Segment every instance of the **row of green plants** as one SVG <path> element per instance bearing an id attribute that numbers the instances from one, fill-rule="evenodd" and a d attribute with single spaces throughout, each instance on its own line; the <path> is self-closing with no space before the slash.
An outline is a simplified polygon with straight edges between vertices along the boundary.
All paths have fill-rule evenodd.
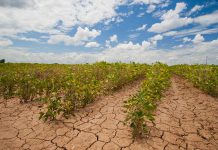
<path id="1" fill-rule="evenodd" d="M 218 97 L 218 66 L 216 65 L 174 65 L 176 66 L 172 66 L 171 68 L 174 73 L 187 79 L 191 82 L 192 82 L 194 86 L 198 88 L 215 97 Z"/>
<path id="2" fill-rule="evenodd" d="M 132 129 L 132 133 L 134 138 L 143 136 L 147 133 L 148 129 L 146 124 L 148 121 L 152 121 L 154 120 L 153 113 L 156 107 L 157 102 L 161 97 L 164 91 L 169 87 L 170 83 L 170 78 L 171 74 L 170 73 L 169 68 L 167 65 L 160 63 L 155 63 L 148 69 L 146 73 L 146 77 L 140 89 L 136 94 L 126 101 L 124 106 L 126 109 L 127 114 L 125 122 L 126 124 L 130 124 L 130 126 Z"/>
<path id="3" fill-rule="evenodd" d="M 46 120 L 49 119 L 55 119 L 57 115 L 62 114 L 67 117 L 71 114 L 76 110 L 85 106 L 95 100 L 99 96 L 105 94 L 109 92 L 117 89 L 128 83 L 141 77 L 145 74 L 148 65 L 131 63 L 132 64 L 118 63 L 112 63 L 100 62 L 93 64 L 62 65 L 56 64 L 11 64 L 13 63 L 0 64 L 0 93 L 6 101 L 11 98 L 16 97 L 20 99 L 20 102 L 24 103 L 35 100 L 41 101 L 46 103 L 46 107 L 40 114 L 40 119 L 42 118 Z"/>

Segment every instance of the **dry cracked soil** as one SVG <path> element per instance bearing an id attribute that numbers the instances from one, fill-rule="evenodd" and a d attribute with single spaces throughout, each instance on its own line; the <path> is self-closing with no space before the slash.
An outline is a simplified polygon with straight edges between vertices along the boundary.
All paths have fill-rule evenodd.
<path id="1" fill-rule="evenodd" d="M 19 104 L 18 99 L 11 99 L 8 103 L 5 109 L 2 98 L 0 101 L 0 150 L 39 150 L 43 149 L 48 150 L 59 150 L 61 149 L 74 150 L 146 150 L 160 149 L 171 150 L 195 149 L 202 150 L 218 150 L 218 100 L 193 87 L 190 83 L 178 77 L 171 78 L 172 85 L 159 103 L 155 115 L 155 122 L 148 122 L 149 128 L 149 132 L 147 137 L 142 139 L 132 139 L 131 130 L 128 126 L 122 125 L 126 115 L 123 111 L 123 101 L 127 100 L 129 96 L 136 93 L 140 86 L 140 81 L 137 81 L 130 85 L 125 86 L 120 90 L 115 92 L 111 95 L 105 96 L 96 101 L 85 108 L 79 111 L 68 119 L 60 119 L 56 121 L 45 122 L 38 120 L 40 108 L 38 103 Z"/>

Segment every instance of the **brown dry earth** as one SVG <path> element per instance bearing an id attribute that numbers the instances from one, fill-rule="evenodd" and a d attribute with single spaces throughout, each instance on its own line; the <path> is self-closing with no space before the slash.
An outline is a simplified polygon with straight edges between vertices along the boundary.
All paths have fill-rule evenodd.
<path id="1" fill-rule="evenodd" d="M 141 139 L 133 140 L 131 136 L 131 131 L 128 126 L 124 126 L 122 122 L 125 118 L 125 113 L 123 113 L 123 101 L 128 99 L 130 95 L 135 94 L 141 85 L 139 80 L 130 85 L 126 86 L 112 95 L 106 96 L 98 100 L 76 113 L 76 116 L 72 116 L 68 119 L 60 119 L 59 121 L 45 122 L 38 120 L 39 114 L 39 104 L 35 103 L 23 104 L 19 104 L 19 101 L 15 99 L 9 100 L 7 108 L 4 107 L 3 100 L 0 100 L 0 150 L 7 150 L 28 149 L 39 150 L 44 149 L 53 150 L 57 149 L 78 150 L 125 150 L 170 149 L 174 150 L 181 149 L 197 149 L 216 150 L 218 146 L 218 100 L 207 95 L 195 88 L 185 81 L 175 76 L 172 80 L 172 86 L 168 91 L 158 106 L 154 123 L 149 123 L 150 131 L 147 138 Z"/>

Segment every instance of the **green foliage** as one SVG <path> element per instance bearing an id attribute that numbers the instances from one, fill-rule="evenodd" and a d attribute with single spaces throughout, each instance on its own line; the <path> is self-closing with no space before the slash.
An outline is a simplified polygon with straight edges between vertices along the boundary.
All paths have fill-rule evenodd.
<path id="1" fill-rule="evenodd" d="M 47 106 L 47 111 L 45 112 L 40 112 L 39 120 L 40 119 L 44 118 L 42 119 L 47 120 L 49 119 L 53 120 L 55 119 L 57 115 L 59 115 L 62 110 L 61 99 L 61 97 L 58 97 L 55 93 L 49 100 L 49 102 Z"/>
<path id="2" fill-rule="evenodd" d="M 209 94 L 215 97 L 218 97 L 218 66 L 216 65 L 175 65 L 177 66 L 172 66 L 171 69 L 174 73 L 187 79 L 194 84 L 195 87 L 199 88 Z"/>
<path id="3" fill-rule="evenodd" d="M 130 123 L 130 128 L 131 126 L 132 130 L 133 137 L 138 137 L 142 136 L 147 132 L 147 128 L 146 121 L 150 120 L 150 121 L 154 120 L 153 113 L 156 107 L 156 102 L 161 98 L 163 91 L 171 84 L 169 83 L 170 75 L 167 65 L 159 63 L 156 63 L 151 66 L 148 70 L 146 74 L 146 79 L 145 79 L 139 92 L 128 100 L 128 101 L 125 102 L 126 113 L 127 111 L 126 123 Z"/>
<path id="4" fill-rule="evenodd" d="M 5 74 L 2 73 L 4 72 L 1 72 L 0 77 L 0 93 L 3 97 L 5 100 L 9 99 L 13 97 L 15 93 L 15 89 L 16 85 L 17 82 L 15 77 L 13 77 L 13 73 L 12 72 L 8 72 Z"/>
<path id="5" fill-rule="evenodd" d="M 0 64 L 0 93 L 5 99 L 9 99 L 12 97 L 19 97 L 20 101 L 25 103 L 29 101 L 38 100 L 45 102 L 47 106 L 44 111 L 40 113 L 40 118 L 49 119 L 54 119 L 58 114 L 62 114 L 66 117 L 71 114 L 76 110 L 84 107 L 88 104 L 92 102 L 99 96 L 103 94 L 106 94 L 111 91 L 117 89 L 130 82 L 134 80 L 143 76 L 147 68 L 147 65 L 137 64 L 133 63 L 129 64 L 119 63 L 112 63 L 101 62 L 93 64 L 62 65 L 56 64 L 14 64 L 10 63 L 4 64 Z"/>

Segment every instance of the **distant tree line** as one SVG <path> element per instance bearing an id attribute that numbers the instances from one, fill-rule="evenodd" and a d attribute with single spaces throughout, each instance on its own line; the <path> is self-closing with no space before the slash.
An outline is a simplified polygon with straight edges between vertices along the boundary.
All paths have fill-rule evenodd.
<path id="1" fill-rule="evenodd" d="M 1 63 L 5 63 L 5 59 L 1 59 L 0 62 Z"/>

